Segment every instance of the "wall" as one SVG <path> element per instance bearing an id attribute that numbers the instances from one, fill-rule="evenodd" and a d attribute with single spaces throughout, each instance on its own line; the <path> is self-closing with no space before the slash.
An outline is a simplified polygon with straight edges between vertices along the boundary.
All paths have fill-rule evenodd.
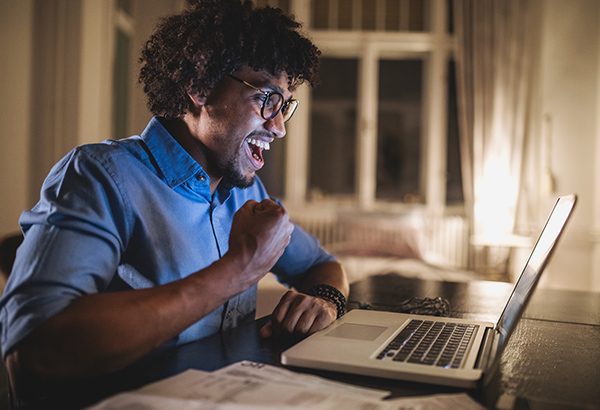
<path id="1" fill-rule="evenodd" d="M 133 10 L 135 25 L 135 30 L 132 43 L 133 47 L 130 66 L 131 70 L 130 76 L 132 79 L 130 91 L 131 99 L 131 104 L 129 128 L 130 133 L 141 133 L 145 127 L 151 116 L 151 114 L 146 107 L 145 98 L 142 87 L 137 81 L 139 70 L 139 65 L 138 60 L 140 55 L 141 49 L 153 31 L 160 17 L 176 13 L 183 9 L 184 5 L 182 0 L 135 0 Z"/>
<path id="2" fill-rule="evenodd" d="M 18 229 L 17 220 L 22 210 L 28 205 L 29 151 L 31 84 L 32 37 L 33 19 L 33 0 L 1 0 L 0 6 L 0 83 L 0 236 Z"/>
<path id="3" fill-rule="evenodd" d="M 112 83 L 112 60 L 114 36 L 110 29 L 114 23 L 113 18 L 113 6 L 110 1 L 82 0 L 80 5 L 81 9 L 79 20 L 81 31 L 79 60 L 74 63 L 80 66 L 80 77 L 78 85 L 79 110 L 78 117 L 78 125 L 76 129 L 76 141 L 73 145 L 95 142 L 111 137 L 111 113 L 110 106 L 112 88 L 108 85 Z"/>
<path id="4" fill-rule="evenodd" d="M 0 0 L 0 7 L 0 97 L 0 237 L 18 230 L 18 217 L 23 210 L 32 206 L 38 198 L 40 184 L 52 165 L 75 145 L 102 140 L 111 136 L 112 66 L 114 14 L 114 2 L 106 0 Z M 134 47 L 131 58 L 132 78 L 137 76 L 139 50 L 160 16 L 175 12 L 183 7 L 183 0 L 134 0 L 134 12 L 137 25 L 134 29 Z M 150 115 L 146 109 L 141 87 L 132 80 L 130 134 L 142 132 Z"/>
<path id="5" fill-rule="evenodd" d="M 550 155 L 549 160 L 555 179 L 554 189 L 543 192 L 538 214 L 545 215 L 556 195 L 575 191 L 579 196 L 579 202 L 574 217 L 542 283 L 546 287 L 587 290 L 594 287 L 600 291 L 600 272 L 593 262 L 598 251 L 598 229 L 600 225 L 599 198 L 600 169 L 597 165 L 598 142 L 600 138 L 597 119 L 598 115 L 599 88 L 600 4 L 597 0 L 571 0 L 567 2 L 556 0 L 544 0 L 542 4 L 542 41 L 540 65 L 540 114 L 537 120 L 545 122 L 540 128 L 542 139 L 550 143 Z"/>

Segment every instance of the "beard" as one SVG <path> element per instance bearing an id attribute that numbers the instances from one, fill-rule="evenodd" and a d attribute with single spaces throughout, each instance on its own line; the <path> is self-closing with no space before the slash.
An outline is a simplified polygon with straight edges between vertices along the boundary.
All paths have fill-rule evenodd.
<path id="1" fill-rule="evenodd" d="M 247 188 L 254 183 L 254 176 L 250 177 L 243 175 L 239 168 L 240 158 L 240 152 L 238 151 L 236 155 L 225 163 L 223 167 L 222 174 L 225 181 L 230 185 L 239 188 Z"/>

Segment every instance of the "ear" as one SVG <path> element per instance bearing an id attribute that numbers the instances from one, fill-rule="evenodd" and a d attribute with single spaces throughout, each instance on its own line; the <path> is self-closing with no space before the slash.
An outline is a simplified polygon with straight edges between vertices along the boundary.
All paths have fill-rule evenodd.
<path id="1" fill-rule="evenodd" d="M 196 92 L 187 92 L 187 94 L 190 99 L 193 103 L 196 108 L 200 108 L 206 104 L 207 97 L 203 96 Z"/>

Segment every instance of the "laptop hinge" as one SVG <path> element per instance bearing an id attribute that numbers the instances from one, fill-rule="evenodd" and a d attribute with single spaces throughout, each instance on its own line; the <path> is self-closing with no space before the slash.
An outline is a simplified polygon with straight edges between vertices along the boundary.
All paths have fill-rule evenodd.
<path id="1" fill-rule="evenodd" d="M 475 369 L 484 369 L 488 363 L 491 355 L 495 333 L 496 333 L 494 328 L 486 328 L 484 334 L 483 339 L 483 343 L 481 343 L 480 347 L 475 364 Z"/>

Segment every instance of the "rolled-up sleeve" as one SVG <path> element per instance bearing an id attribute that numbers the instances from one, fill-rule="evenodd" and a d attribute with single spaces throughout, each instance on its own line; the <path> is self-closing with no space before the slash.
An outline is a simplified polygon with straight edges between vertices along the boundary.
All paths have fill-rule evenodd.
<path id="1" fill-rule="evenodd" d="M 272 270 L 277 276 L 279 281 L 289 286 L 295 286 L 305 273 L 312 267 L 322 263 L 336 260 L 336 258 L 323 249 L 317 239 L 305 231 L 300 226 L 295 225 L 291 240 L 283 255 L 278 261 Z"/>
<path id="2" fill-rule="evenodd" d="M 31 210 L 23 213 L 19 222 L 26 237 L 18 251 L 16 260 L 0 304 L 0 312 L 2 351 L 4 356 L 21 340 L 42 323 L 62 310 L 77 297 L 102 291 L 108 286 L 116 272 L 131 226 L 127 202 L 121 191 L 117 177 L 106 160 L 102 162 L 78 147 L 56 164 L 43 184 L 40 202 Z"/>

